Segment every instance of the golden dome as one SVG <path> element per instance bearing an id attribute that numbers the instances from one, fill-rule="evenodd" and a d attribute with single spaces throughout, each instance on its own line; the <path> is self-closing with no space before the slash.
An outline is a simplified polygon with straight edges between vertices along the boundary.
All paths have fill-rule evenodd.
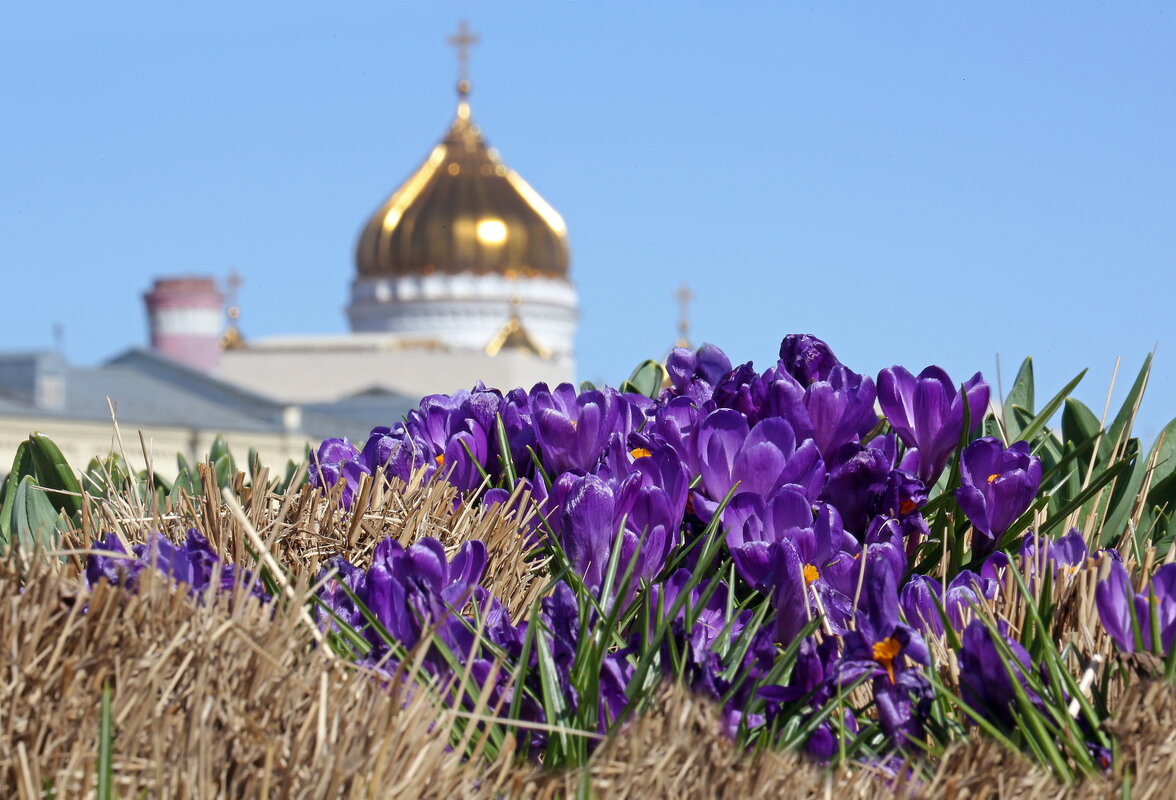
<path id="1" fill-rule="evenodd" d="M 360 236 L 356 258 L 359 278 L 396 277 L 436 274 L 500 274 L 510 277 L 543 277 L 567 280 L 569 257 L 564 220 L 521 177 L 501 163 L 495 151 L 488 147 L 478 127 L 472 121 L 467 100 L 468 80 L 460 81 L 457 115 L 444 139 L 436 146 L 423 164 L 371 217 Z"/>

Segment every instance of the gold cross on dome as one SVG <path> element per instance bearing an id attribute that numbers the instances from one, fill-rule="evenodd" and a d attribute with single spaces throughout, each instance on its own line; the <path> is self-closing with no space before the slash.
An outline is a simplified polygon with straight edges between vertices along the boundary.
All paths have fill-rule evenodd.
<path id="1" fill-rule="evenodd" d="M 468 87 L 469 81 L 468 71 L 469 49 L 480 42 L 480 37 L 476 34 L 471 32 L 466 21 L 462 20 L 459 25 L 457 34 L 448 37 L 447 43 L 456 49 L 459 63 L 459 86 Z"/>
<path id="2" fill-rule="evenodd" d="M 677 344 L 680 347 L 689 347 L 689 324 L 688 306 L 690 301 L 694 296 L 688 285 L 684 282 L 675 293 L 675 298 L 678 302 L 679 306 L 679 321 L 678 326 L 679 334 Z"/>

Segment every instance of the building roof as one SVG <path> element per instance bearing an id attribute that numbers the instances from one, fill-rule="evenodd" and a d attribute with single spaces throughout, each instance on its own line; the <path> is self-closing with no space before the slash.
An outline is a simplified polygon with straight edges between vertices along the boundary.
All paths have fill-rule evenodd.
<path id="1" fill-rule="evenodd" d="M 109 421 L 112 407 L 120 425 L 166 427 L 209 431 L 282 432 L 312 439 L 343 435 L 360 438 L 377 425 L 387 425 L 397 420 L 416 403 L 403 395 L 387 392 L 360 398 L 348 398 L 332 403 L 294 404 L 244 389 L 149 350 L 131 349 L 96 367 L 70 367 L 54 353 L 5 354 L 0 361 L 0 416 L 33 416 L 86 421 Z M 53 378 L 52 391 L 45 391 L 46 378 Z"/>

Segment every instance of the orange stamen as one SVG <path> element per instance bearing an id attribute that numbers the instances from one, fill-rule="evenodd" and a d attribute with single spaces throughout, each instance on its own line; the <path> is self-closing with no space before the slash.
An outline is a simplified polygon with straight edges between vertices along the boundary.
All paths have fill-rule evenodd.
<path id="1" fill-rule="evenodd" d="M 900 514 L 907 515 L 911 513 L 916 509 L 917 505 L 915 501 L 911 499 L 906 499 L 901 501 L 899 509 Z"/>
<path id="2" fill-rule="evenodd" d="M 438 466 L 444 466 L 445 461 L 445 457 L 444 453 L 436 455 L 435 460 Z"/>
<path id="3" fill-rule="evenodd" d="M 821 577 L 819 571 L 813 564 L 806 564 L 803 569 L 803 572 L 806 585 L 811 584 Z"/>
<path id="4" fill-rule="evenodd" d="M 645 457 L 650 457 L 652 454 L 650 450 L 642 447 L 638 447 L 630 450 L 630 456 L 634 459 Z"/>
<path id="5" fill-rule="evenodd" d="M 999 478 L 999 474 L 995 473 L 988 476 L 987 481 L 990 484 L 994 482 Z"/>
<path id="6" fill-rule="evenodd" d="M 872 658 L 886 670 L 892 684 L 895 684 L 894 661 L 901 651 L 901 646 L 899 642 L 891 636 L 874 644 L 872 648 Z"/>

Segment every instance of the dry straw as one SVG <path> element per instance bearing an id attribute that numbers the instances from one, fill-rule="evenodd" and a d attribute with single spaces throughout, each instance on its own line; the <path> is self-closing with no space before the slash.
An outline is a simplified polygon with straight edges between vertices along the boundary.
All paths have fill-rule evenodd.
<path id="1" fill-rule="evenodd" d="M 472 711 L 454 711 L 438 701 L 434 691 L 407 678 L 389 682 L 333 657 L 305 615 L 305 597 L 325 558 L 337 554 L 363 566 L 377 540 L 389 535 L 404 543 L 435 536 L 452 552 L 470 538 L 485 541 L 490 561 L 484 583 L 521 620 L 546 584 L 545 564 L 525 559 L 526 497 L 490 510 L 461 505 L 448 484 L 366 482 L 351 513 L 309 489 L 282 496 L 248 487 L 239 475 L 226 502 L 210 470 L 202 469 L 205 496 L 158 508 L 116 494 L 111 500 L 85 499 L 84 527 L 66 543 L 82 549 L 101 532 L 114 531 L 128 543 L 141 542 L 155 529 L 178 541 L 189 526 L 201 530 L 226 561 L 255 569 L 250 550 L 283 569 L 283 589 L 294 602 L 263 606 L 242 595 L 194 597 L 151 570 L 143 573 L 137 594 L 103 584 L 87 595 L 81 577 L 84 549 L 30 563 L 0 563 L 0 797 L 96 797 L 102 688 L 112 689 L 114 796 L 151 798 L 512 797 L 693 798 L 811 797 L 816 798 L 1104 798 L 1123 790 L 1113 778 L 1064 788 L 1041 769 L 992 742 L 973 739 L 948 752 L 928 777 L 912 784 L 863 769 L 829 772 L 792 753 L 747 754 L 721 733 L 718 707 L 677 687 L 664 686 L 648 710 L 600 747 L 583 770 L 559 774 L 514 757 L 512 738 L 489 758 L 484 727 L 470 722 L 497 717 L 481 687 L 469 686 L 469 694 L 482 699 Z M 1169 685 L 1136 682 L 1120 697 L 1115 729 L 1124 749 L 1118 771 L 1134 773 L 1134 798 L 1176 797 L 1176 699 Z M 1087 660 L 1114 656 L 1090 617 L 1095 570 L 1091 567 L 1064 576 L 1057 588 L 1059 636 Z M 1017 621 L 1024 611 L 1012 605 L 997 610 Z"/>

